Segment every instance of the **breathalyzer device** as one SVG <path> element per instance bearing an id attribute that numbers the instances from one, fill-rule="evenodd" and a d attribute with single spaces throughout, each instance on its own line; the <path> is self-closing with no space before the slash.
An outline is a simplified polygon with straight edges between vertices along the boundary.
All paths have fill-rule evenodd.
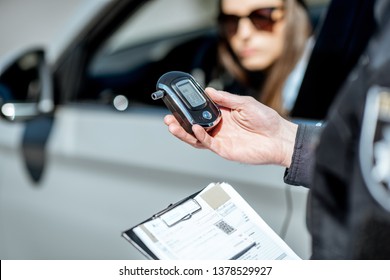
<path id="1" fill-rule="evenodd" d="M 151 94 L 152 100 L 157 100 L 161 98 L 165 104 L 185 130 L 189 133 L 193 133 L 191 127 L 195 124 L 202 126 L 207 132 L 218 124 L 221 119 L 221 111 L 217 106 L 208 96 L 203 89 L 190 74 L 178 71 L 172 71 L 161 76 L 157 82 L 156 87 L 157 91 Z"/>

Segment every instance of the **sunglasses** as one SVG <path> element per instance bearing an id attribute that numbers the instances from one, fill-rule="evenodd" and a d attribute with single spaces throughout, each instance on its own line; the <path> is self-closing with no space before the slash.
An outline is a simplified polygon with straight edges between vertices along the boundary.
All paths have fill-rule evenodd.
<path id="1" fill-rule="evenodd" d="M 227 35 L 233 35 L 237 33 L 239 22 L 242 18 L 249 18 L 253 25 L 257 30 L 261 30 L 271 32 L 275 23 L 283 18 L 282 7 L 268 7 L 266 8 L 261 8 L 253 11 L 247 16 L 242 16 L 232 15 L 221 13 L 218 18 L 219 23 L 222 28 Z"/>

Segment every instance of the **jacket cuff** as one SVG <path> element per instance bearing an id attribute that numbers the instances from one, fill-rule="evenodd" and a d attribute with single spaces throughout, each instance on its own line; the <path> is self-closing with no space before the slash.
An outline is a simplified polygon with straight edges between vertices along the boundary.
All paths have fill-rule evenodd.
<path id="1" fill-rule="evenodd" d="M 313 125 L 299 124 L 294 149 L 292 160 L 290 167 L 286 169 L 284 176 L 284 182 L 291 185 L 302 186 L 309 187 L 311 183 L 314 164 L 315 162 L 314 151 L 321 128 Z"/>

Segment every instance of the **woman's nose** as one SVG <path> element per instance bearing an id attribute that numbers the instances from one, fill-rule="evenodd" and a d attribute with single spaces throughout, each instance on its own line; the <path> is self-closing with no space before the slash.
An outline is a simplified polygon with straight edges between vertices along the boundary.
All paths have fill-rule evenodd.
<path id="1" fill-rule="evenodd" d="M 243 39 L 246 39 L 250 37 L 255 30 L 255 28 L 249 18 L 241 18 L 238 23 L 238 27 L 236 35 Z"/>

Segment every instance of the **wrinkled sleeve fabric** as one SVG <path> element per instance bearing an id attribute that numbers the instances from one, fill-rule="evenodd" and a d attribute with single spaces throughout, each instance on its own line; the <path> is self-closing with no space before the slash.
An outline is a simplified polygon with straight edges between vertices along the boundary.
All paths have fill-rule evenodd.
<path id="1" fill-rule="evenodd" d="M 310 187 L 315 161 L 315 148 L 317 145 L 319 136 L 323 127 L 312 125 L 299 124 L 294 149 L 292 160 L 290 167 L 286 169 L 284 176 L 284 182 L 291 185 Z"/>

